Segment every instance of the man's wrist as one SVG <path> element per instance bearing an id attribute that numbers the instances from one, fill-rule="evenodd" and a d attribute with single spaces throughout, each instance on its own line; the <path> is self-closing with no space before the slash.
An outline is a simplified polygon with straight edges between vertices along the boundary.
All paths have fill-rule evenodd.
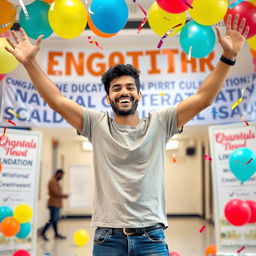
<path id="1" fill-rule="evenodd" d="M 223 55 L 220 57 L 220 61 L 226 64 L 231 66 L 235 65 L 236 61 L 236 59 L 232 59 L 234 58 L 230 59 L 228 58 Z"/>

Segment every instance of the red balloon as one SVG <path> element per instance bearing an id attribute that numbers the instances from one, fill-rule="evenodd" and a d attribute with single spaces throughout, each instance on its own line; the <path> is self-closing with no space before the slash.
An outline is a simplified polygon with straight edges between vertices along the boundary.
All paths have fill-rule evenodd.
<path id="1" fill-rule="evenodd" d="M 181 13 L 186 11 L 191 5 L 193 1 L 194 0 L 157 0 L 157 4 L 164 10 L 170 13 Z"/>
<path id="2" fill-rule="evenodd" d="M 13 255 L 14 256 L 30 256 L 30 253 L 28 251 L 24 250 L 17 250 L 19 251 L 15 251 Z"/>
<path id="3" fill-rule="evenodd" d="M 245 224 L 250 220 L 251 216 L 251 209 L 249 205 L 245 201 L 238 199 L 232 199 L 234 200 L 230 200 L 226 205 L 224 210 L 226 218 L 229 222 L 231 224 L 235 226 L 241 226 Z"/>
<path id="4" fill-rule="evenodd" d="M 176 252 L 171 252 L 170 251 L 169 256 L 180 256 L 180 254 Z"/>
<path id="5" fill-rule="evenodd" d="M 231 9 L 228 9 L 228 10 L 224 18 L 224 21 L 226 25 L 227 16 L 230 14 L 232 14 L 232 22 L 236 13 L 240 14 L 239 20 L 238 23 L 238 28 L 242 19 L 242 18 L 246 18 L 246 22 L 245 27 L 248 26 L 250 27 L 249 33 L 247 37 L 247 39 L 255 35 L 256 35 L 256 6 L 250 2 L 244 1 L 242 2 Z"/>
<path id="6" fill-rule="evenodd" d="M 0 81 L 4 78 L 6 74 L 0 74 Z"/>
<path id="7" fill-rule="evenodd" d="M 250 200 L 246 200 L 247 204 L 250 206 L 251 210 L 251 217 L 248 222 L 248 223 L 252 223 L 256 222 L 256 201 Z"/>

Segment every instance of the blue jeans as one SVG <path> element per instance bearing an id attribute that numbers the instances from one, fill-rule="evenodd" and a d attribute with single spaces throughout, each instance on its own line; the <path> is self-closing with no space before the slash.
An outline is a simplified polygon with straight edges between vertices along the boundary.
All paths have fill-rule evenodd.
<path id="1" fill-rule="evenodd" d="M 142 235 L 125 235 L 121 232 L 114 232 L 111 234 L 110 229 L 106 228 L 98 228 L 95 230 L 93 252 L 93 256 L 169 256 L 168 246 L 165 242 L 165 237 L 163 229 L 161 228 L 156 229 L 146 232 Z"/>
<path id="2" fill-rule="evenodd" d="M 49 207 L 50 214 L 50 218 L 49 220 L 44 227 L 41 233 L 41 234 L 45 234 L 47 230 L 48 230 L 51 225 L 53 226 L 54 231 L 55 235 L 58 235 L 58 228 L 57 224 L 59 219 L 60 213 L 60 209 L 59 207 L 49 206 L 48 209 Z"/>

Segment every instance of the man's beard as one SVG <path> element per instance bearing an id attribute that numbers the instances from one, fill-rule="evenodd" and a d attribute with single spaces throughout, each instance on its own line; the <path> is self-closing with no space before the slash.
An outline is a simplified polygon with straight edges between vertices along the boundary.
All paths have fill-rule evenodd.
<path id="1" fill-rule="evenodd" d="M 134 114 L 137 109 L 138 105 L 138 100 L 135 100 L 133 103 L 131 108 L 127 110 L 120 110 L 115 103 L 116 102 L 110 101 L 110 104 L 113 110 L 117 115 L 126 116 Z"/>

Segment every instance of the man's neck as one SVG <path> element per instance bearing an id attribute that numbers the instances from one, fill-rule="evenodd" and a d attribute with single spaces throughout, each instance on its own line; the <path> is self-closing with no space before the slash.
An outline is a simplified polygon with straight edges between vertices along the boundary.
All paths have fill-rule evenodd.
<path id="1" fill-rule="evenodd" d="M 133 127 L 137 126 L 137 125 L 139 121 L 138 115 L 137 111 L 132 115 L 125 116 L 119 115 L 118 116 L 115 112 L 114 115 L 114 119 L 115 123 L 122 125 L 133 126 Z"/>

